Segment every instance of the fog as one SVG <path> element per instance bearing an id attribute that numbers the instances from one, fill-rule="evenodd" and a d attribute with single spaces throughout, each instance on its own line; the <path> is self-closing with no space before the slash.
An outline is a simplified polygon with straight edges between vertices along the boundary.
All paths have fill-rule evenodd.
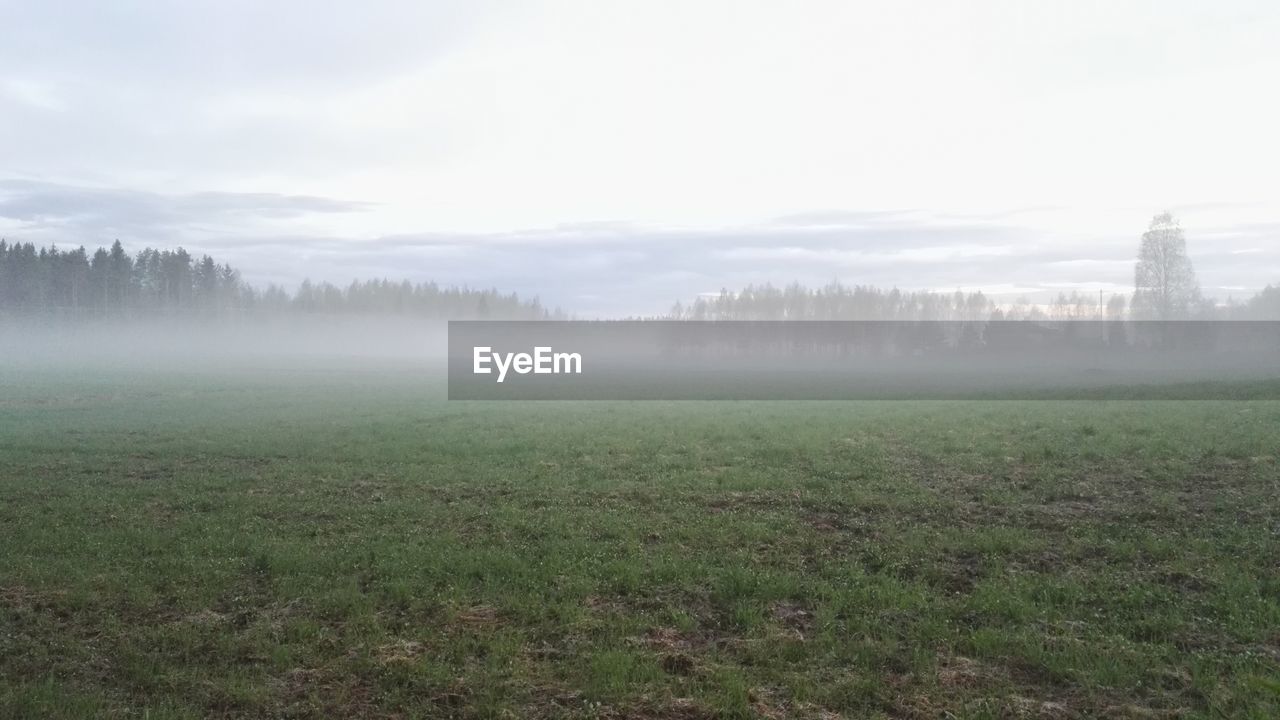
<path id="1" fill-rule="evenodd" d="M 375 367 L 381 362 L 442 364 L 446 350 L 446 321 L 398 316 L 294 316 L 246 318 L 231 322 L 194 323 L 191 318 L 158 319 L 154 320 L 53 321 L 30 319 L 0 321 L 0 363 L 9 368 L 110 368 L 114 369 L 211 371 L 221 368 L 273 368 L 322 363 Z"/>

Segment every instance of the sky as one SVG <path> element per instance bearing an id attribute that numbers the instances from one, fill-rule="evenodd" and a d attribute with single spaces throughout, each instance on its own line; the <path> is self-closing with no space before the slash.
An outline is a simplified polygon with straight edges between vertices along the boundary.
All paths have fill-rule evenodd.
<path id="1" fill-rule="evenodd" d="M 1123 292 L 1131 285 L 1138 240 L 1153 214 L 1171 209 L 1182 222 L 1201 281 L 1209 295 L 1245 297 L 1280 277 L 1280 59 L 1280 5 L 1273 2 L 1089 1 L 789 2 L 741 0 L 397 1 L 233 0 L 176 2 L 0 1 L 0 235 L 12 241 L 94 246 L 120 239 L 128 249 L 179 246 L 232 263 L 254 284 L 383 277 L 514 290 L 585 316 L 664 312 L 673 302 L 752 283 L 867 284 L 908 289 L 980 289 L 1008 299 L 1067 291 Z"/>

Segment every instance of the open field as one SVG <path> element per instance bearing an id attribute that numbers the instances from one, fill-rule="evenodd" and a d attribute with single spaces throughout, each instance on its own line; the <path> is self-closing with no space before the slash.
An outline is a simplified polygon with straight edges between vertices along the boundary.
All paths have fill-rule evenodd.
<path id="1" fill-rule="evenodd" d="M 1280 717 L 1280 402 L 448 403 L 421 367 L 364 366 L 242 371 L 3 371 L 0 388 L 0 717 L 442 717 L 447 718 Z"/>

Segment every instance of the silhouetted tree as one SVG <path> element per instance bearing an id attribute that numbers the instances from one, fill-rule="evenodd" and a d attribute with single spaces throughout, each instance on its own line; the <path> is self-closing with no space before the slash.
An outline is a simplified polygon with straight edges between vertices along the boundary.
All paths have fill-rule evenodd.
<path id="1" fill-rule="evenodd" d="M 1188 317 L 1200 301 L 1200 291 L 1192 264 L 1187 254 L 1185 237 L 1182 228 L 1169 212 L 1154 216 L 1147 232 L 1143 234 L 1135 270 L 1135 291 L 1133 301 L 1133 309 L 1136 316 L 1145 319 L 1168 320 Z"/>

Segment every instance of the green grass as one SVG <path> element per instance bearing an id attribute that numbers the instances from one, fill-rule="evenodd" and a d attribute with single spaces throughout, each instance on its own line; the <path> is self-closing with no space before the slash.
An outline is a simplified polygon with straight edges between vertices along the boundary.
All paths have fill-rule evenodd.
<path id="1" fill-rule="evenodd" d="M 461 718 L 1278 717 L 1280 705 L 1280 402 L 448 403 L 423 368 L 309 368 L 301 370 L 138 373 L 6 370 L 0 377 L 0 717 L 456 717 Z"/>

